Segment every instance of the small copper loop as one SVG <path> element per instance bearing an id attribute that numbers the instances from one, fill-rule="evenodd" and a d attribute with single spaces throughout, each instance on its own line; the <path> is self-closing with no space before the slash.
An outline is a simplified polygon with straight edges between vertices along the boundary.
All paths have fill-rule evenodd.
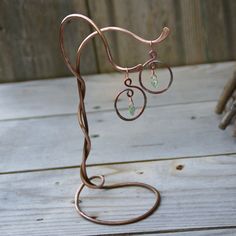
<path id="1" fill-rule="evenodd" d="M 98 35 L 100 38 L 105 48 L 108 59 L 115 70 L 121 72 L 126 72 L 125 84 L 128 88 L 122 91 L 117 97 L 115 103 L 116 104 L 119 96 L 126 91 L 132 91 L 129 95 L 133 95 L 133 90 L 134 89 L 138 89 L 144 96 L 144 104 L 142 113 L 146 105 L 146 96 L 142 89 L 136 86 L 132 85 L 132 81 L 129 77 L 128 73 L 135 72 L 141 72 L 146 64 L 138 64 L 132 67 L 126 68 L 117 65 L 114 61 L 106 38 L 103 33 L 107 31 L 117 31 L 122 32 L 145 44 L 150 44 L 151 46 L 161 43 L 169 34 L 169 29 L 165 26 L 159 37 L 153 40 L 146 40 L 127 30 L 122 28 L 112 26 L 110 27 L 100 28 L 90 19 L 86 16 L 79 14 L 72 14 L 65 17 L 62 21 L 60 27 L 60 47 L 65 63 L 74 76 L 77 78 L 77 86 L 79 95 L 78 116 L 78 121 L 84 136 L 84 140 L 82 161 L 80 169 L 80 175 L 82 182 L 82 184 L 77 191 L 75 198 L 75 205 L 76 209 L 81 216 L 90 221 L 98 224 L 111 225 L 120 225 L 132 223 L 142 220 L 152 214 L 158 207 L 160 203 L 160 194 L 156 188 L 144 183 L 130 182 L 118 183 L 109 185 L 105 185 L 105 177 L 102 175 L 88 177 L 86 166 L 86 162 L 88 158 L 91 148 L 91 142 L 89 132 L 89 128 L 84 100 L 86 92 L 86 86 L 83 78 L 80 72 L 80 59 L 82 50 L 92 38 Z M 156 198 L 152 207 L 145 213 L 137 217 L 128 220 L 116 221 L 111 221 L 96 219 L 86 214 L 80 207 L 80 194 L 85 186 L 94 189 L 110 189 L 128 187 L 140 187 L 145 188 L 153 192 Z M 76 67 L 71 63 L 64 47 L 64 28 L 67 23 L 72 20 L 78 20 L 80 19 L 85 20 L 95 31 L 87 36 L 82 42 L 78 48 L 76 58 Z M 93 182 L 94 179 L 101 179 L 99 184 Z M 148 62 L 154 60 L 153 56 Z M 116 110 L 118 109 L 115 105 Z M 139 112 L 138 116 L 140 116 Z"/>
<path id="2" fill-rule="evenodd" d="M 126 68 L 125 77 L 125 79 L 129 78 L 129 73 L 128 68 Z"/>
<path id="3" fill-rule="evenodd" d="M 153 47 L 153 43 L 151 40 L 150 42 L 149 46 L 150 44 L 150 47 L 151 51 L 150 49 L 149 53 L 151 59 L 149 60 L 155 60 L 157 57 L 157 53 Z"/>
<path id="4" fill-rule="evenodd" d="M 154 50 L 153 47 L 153 43 L 154 42 L 150 41 L 150 46 L 151 50 L 155 51 Z"/>
<path id="5" fill-rule="evenodd" d="M 152 74 L 156 73 L 154 71 L 158 66 L 158 65 L 161 65 L 168 70 L 169 74 L 169 81 L 166 87 L 160 90 L 158 90 L 154 91 L 147 88 L 144 84 L 142 80 L 142 71 L 139 72 L 139 82 L 141 87 L 146 91 L 152 94 L 159 94 L 163 93 L 169 89 L 173 81 L 173 73 L 169 65 L 166 64 L 160 61 L 156 60 L 149 60 L 149 61 L 143 64 L 144 68 L 149 65 L 150 65 L 151 71 L 152 69 Z M 156 64 L 157 66 L 155 67 L 153 67 L 153 64 Z"/>

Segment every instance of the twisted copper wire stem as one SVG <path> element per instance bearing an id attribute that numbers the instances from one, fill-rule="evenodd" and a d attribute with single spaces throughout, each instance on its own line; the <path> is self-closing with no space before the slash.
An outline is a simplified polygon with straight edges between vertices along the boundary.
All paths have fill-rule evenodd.
<path id="1" fill-rule="evenodd" d="M 88 220 L 98 224 L 115 225 L 120 225 L 124 224 L 133 223 L 143 219 L 152 214 L 160 204 L 160 195 L 158 191 L 153 187 L 144 183 L 132 182 L 119 183 L 110 185 L 105 185 L 105 179 L 103 175 L 88 177 L 86 169 L 86 162 L 88 158 L 91 148 L 91 142 L 89 134 L 89 129 L 86 112 L 84 101 L 86 92 L 86 86 L 80 72 L 80 65 L 81 51 L 91 39 L 97 35 L 100 37 L 105 48 L 108 59 L 111 64 L 116 71 L 129 73 L 130 72 L 140 72 L 143 68 L 143 64 L 138 64 L 132 67 L 126 68 L 120 66 L 115 63 L 112 56 L 108 43 L 105 37 L 102 32 L 111 31 L 118 31 L 122 32 L 131 36 L 137 40 L 152 47 L 157 44 L 163 41 L 169 34 L 169 30 L 167 27 L 163 28 L 161 35 L 156 39 L 152 40 L 146 40 L 127 30 L 122 28 L 116 27 L 107 27 L 99 29 L 95 23 L 92 20 L 85 16 L 80 14 L 72 14 L 65 17 L 61 23 L 60 30 L 60 45 L 61 49 L 65 62 L 69 69 L 74 75 L 77 79 L 77 84 L 79 96 L 80 101 L 78 107 L 78 118 L 79 124 L 84 135 L 83 155 L 80 170 L 80 176 L 83 183 L 79 188 L 75 196 L 75 204 L 76 208 L 80 215 L 81 215 Z M 81 192 L 85 186 L 95 189 L 110 189 L 124 187 L 131 187 L 136 186 L 145 188 L 153 192 L 156 196 L 156 200 L 154 204 L 146 213 L 142 215 L 128 220 L 116 221 L 110 221 L 95 219 L 87 215 L 80 207 L 80 202 L 79 197 Z M 64 28 L 65 24 L 74 19 L 82 19 L 89 23 L 93 27 L 95 31 L 86 37 L 82 42 L 79 47 L 77 51 L 76 63 L 76 67 L 73 66 L 68 57 L 66 51 L 64 47 Z M 92 180 L 98 178 L 101 182 L 98 184 L 93 183 Z M 151 58 L 150 61 L 156 58 Z"/>

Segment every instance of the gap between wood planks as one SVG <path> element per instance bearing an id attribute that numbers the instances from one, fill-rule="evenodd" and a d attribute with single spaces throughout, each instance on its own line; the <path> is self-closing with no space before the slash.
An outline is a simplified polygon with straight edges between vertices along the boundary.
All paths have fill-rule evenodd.
<path id="1" fill-rule="evenodd" d="M 185 233 L 207 231 L 227 230 L 232 229 L 236 229 L 236 226 L 224 226 L 222 227 L 209 227 L 191 228 L 180 229 L 166 230 L 157 231 L 143 232 L 133 232 L 132 235 L 144 235 L 161 234 L 176 235 L 176 236 L 179 235 L 178 233 Z M 130 235 L 129 233 L 125 234 L 127 233 L 122 234 L 118 233 L 119 234 L 114 233 L 116 234 L 106 234 L 106 236 L 126 235 Z M 177 232 L 177 235 L 176 234 Z"/>
<path id="2" fill-rule="evenodd" d="M 195 158 L 193 159 L 200 158 L 212 157 L 223 156 L 227 156 L 236 155 L 235 151 L 231 153 L 220 153 L 207 155 L 185 156 L 179 157 L 163 158 L 143 160 L 138 160 L 118 162 L 112 162 L 93 164 L 87 164 L 87 167 L 103 166 L 112 165 L 133 164 L 131 163 L 143 163 L 161 161 L 179 160 L 182 159 L 188 159 Z M 16 174 L 21 173 L 40 172 L 45 171 L 61 170 L 66 169 L 71 169 L 80 168 L 80 165 L 75 165 L 71 166 L 66 166 L 58 167 L 46 168 L 22 170 L 18 171 L 14 171 L 0 172 L 0 175 Z"/>
<path id="3" fill-rule="evenodd" d="M 0 118 L 0 122 L 4 122 L 22 120 L 29 120 L 49 118 L 58 117 L 73 116 L 77 114 L 76 112 L 72 113 L 66 113 L 56 114 L 37 116 L 21 117 L 17 118 L 1 119 Z M 181 105 L 198 104 L 212 102 L 217 102 L 217 100 L 203 100 L 205 101 L 187 102 L 183 102 L 166 104 L 156 105 L 148 105 L 147 104 L 146 109 L 150 108 L 161 107 L 176 106 Z M 113 109 L 106 109 L 102 110 L 91 111 L 85 112 L 89 115 L 90 114 L 100 113 L 115 112 L 115 110 Z M 127 110 L 127 108 L 120 108 L 121 111 L 123 111 Z M 141 108 L 138 105 L 137 109 Z M 78 126 L 79 128 L 79 125 Z"/>
<path id="4" fill-rule="evenodd" d="M 33 173 L 11 176 L 1 176 L 1 189 L 8 189 L 11 182 L 11 191 L 6 195 L 2 192 L 2 222 L 2 232 L 19 233 L 16 235 L 42 235 L 42 231 L 49 235 L 73 235 L 79 232 L 83 235 L 114 235 L 151 234 L 191 236 L 222 235 L 227 234 L 210 234 L 215 231 L 222 232 L 222 228 L 232 233 L 235 227 L 235 217 L 233 213 L 235 209 L 235 187 L 234 183 L 235 177 L 235 157 L 218 157 L 198 159 L 188 159 L 180 161 L 175 161 L 138 164 L 117 167 L 113 166 L 99 167 L 93 167 L 94 174 L 98 174 L 101 170 L 108 177 L 110 183 L 115 182 L 123 178 L 130 180 L 135 178 L 138 182 L 145 177 L 145 181 L 155 186 L 158 185 L 163 197 L 163 203 L 158 212 L 146 220 L 132 226 L 112 227 L 100 226 L 92 224 L 79 217 L 72 207 L 71 196 L 80 179 L 76 170 L 61 170 L 44 173 Z M 117 211 L 118 218 L 143 211 L 145 206 L 132 199 L 137 196 L 137 192 L 129 192 L 128 196 L 124 191 L 117 190 L 119 193 L 95 192 L 96 198 L 92 195 L 87 198 L 85 193 L 86 201 L 81 204 L 86 204 L 88 211 L 99 218 L 103 207 L 111 207 L 111 212 L 102 212 L 109 218 L 114 217 L 113 211 Z M 110 197 L 116 201 L 122 199 L 121 210 L 117 209 Z M 184 164 L 184 171 L 178 171 L 177 166 Z M 146 198 L 147 203 L 152 201 L 152 198 Z M 130 203 L 130 209 L 126 209 L 127 203 Z M 15 212 L 14 205 L 18 206 Z M 198 231 L 204 232 L 199 234 Z"/>
<path id="5" fill-rule="evenodd" d="M 47 115 L 75 113 L 78 101 L 78 97 L 74 79 L 70 77 L 61 79 L 24 82 L 25 83 L 4 84 L 0 86 L 0 107 L 3 107 L 0 111 L 0 119 L 4 120 L 29 117 L 39 117 Z M 180 67 L 173 68 L 175 78 L 173 86 L 165 96 L 158 96 L 158 103 L 157 96 L 149 96 L 148 101 L 148 105 L 167 104 L 186 102 L 196 102 L 204 100 L 216 100 L 221 92 L 224 85 L 224 81 L 232 75 L 235 66 L 235 62 L 228 62 L 224 63 L 219 63 Z M 87 98 L 86 111 L 99 111 L 109 109 L 113 109 L 112 102 L 115 95 L 123 88 L 122 81 L 118 73 L 104 74 L 86 76 L 87 88 L 90 94 Z M 99 93 L 105 89 L 107 91 L 104 97 Z M 137 105 L 143 100 L 137 96 Z M 159 70 L 160 76 L 165 74 L 163 70 Z M 145 78 L 148 78 L 148 71 L 145 71 Z M 127 107 L 123 102 L 120 107 Z"/>

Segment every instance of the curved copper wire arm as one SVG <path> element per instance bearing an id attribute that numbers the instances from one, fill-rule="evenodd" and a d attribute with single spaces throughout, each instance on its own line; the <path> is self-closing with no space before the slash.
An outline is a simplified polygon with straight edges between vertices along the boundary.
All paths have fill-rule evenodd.
<path id="1" fill-rule="evenodd" d="M 169 28 L 165 27 L 164 27 L 162 32 L 160 36 L 156 39 L 152 40 L 146 40 L 131 32 L 125 29 L 118 27 L 110 26 L 112 27 L 105 27 L 100 29 L 101 32 L 111 31 L 115 31 L 122 32 L 145 44 L 151 45 L 152 46 L 161 42 L 166 39 L 170 32 Z M 141 67 L 142 69 L 142 64 L 139 64 L 133 67 L 129 68 L 125 68 L 117 65 L 114 61 L 110 52 L 110 50 L 108 44 L 104 42 L 104 45 L 106 49 L 107 54 L 109 61 L 115 70 L 122 72 L 132 72 L 140 71 Z M 82 49 L 89 41 L 91 39 L 97 35 L 100 34 L 96 31 L 92 33 L 85 38 L 80 45 L 77 51 L 77 62 L 76 60 L 77 70 L 78 68 L 79 70 L 78 65 L 80 65 L 80 58 Z"/>
<path id="2" fill-rule="evenodd" d="M 64 18 L 61 24 L 60 29 L 60 47 L 66 64 L 72 73 L 76 76 L 77 80 L 78 94 L 79 92 L 80 102 L 78 106 L 78 118 L 79 124 L 84 134 L 84 139 L 83 156 L 80 171 L 80 176 L 83 183 L 78 190 L 75 196 L 75 206 L 79 214 L 86 219 L 95 223 L 101 224 L 112 225 L 120 225 L 124 224 L 133 223 L 143 219 L 152 214 L 156 210 L 160 203 L 160 195 L 157 189 L 149 185 L 142 183 L 134 182 L 130 182 L 120 183 L 109 185 L 105 185 L 105 178 L 103 175 L 88 177 L 86 169 L 86 162 L 90 152 L 91 148 L 91 142 L 89 134 L 89 130 L 87 118 L 84 101 L 85 96 L 86 92 L 86 88 L 85 83 L 80 73 L 80 60 L 81 52 L 89 40 L 99 34 L 105 48 L 108 59 L 115 70 L 122 72 L 139 72 L 143 69 L 143 65 L 139 64 L 129 68 L 125 68 L 120 66 L 115 63 L 111 54 L 109 46 L 105 36 L 104 36 L 102 32 L 109 31 L 118 31 L 123 32 L 131 36 L 137 40 L 143 43 L 148 44 L 152 47 L 155 44 L 157 44 L 164 40 L 169 34 L 169 29 L 165 27 L 162 33 L 157 39 L 153 40 L 146 40 L 127 30 L 117 27 L 107 27 L 100 29 L 97 26 L 92 20 L 85 16 L 80 14 L 71 14 Z M 80 203 L 80 194 L 85 186 L 96 189 L 108 189 L 124 187 L 131 187 L 136 186 L 145 188 L 149 190 L 155 194 L 156 200 L 154 204 L 147 212 L 140 216 L 128 220 L 118 221 L 108 221 L 96 219 L 92 218 L 82 211 L 79 205 Z M 89 23 L 95 30 L 95 31 L 85 38 L 79 47 L 77 52 L 76 67 L 73 66 L 68 57 L 65 50 L 64 45 L 64 27 L 67 22 L 74 19 L 82 19 Z M 91 181 L 97 178 L 101 180 L 100 184 L 96 184 Z M 155 59 L 153 56 L 148 62 Z"/>
<path id="3" fill-rule="evenodd" d="M 72 14 L 67 16 L 63 19 L 63 20 L 61 24 L 60 31 L 60 45 L 63 56 L 66 63 L 69 68 L 73 74 L 77 77 L 79 77 L 78 72 L 79 72 L 80 58 L 82 49 L 82 47 L 83 49 L 90 39 L 97 35 L 99 35 L 104 45 L 109 61 L 115 70 L 119 71 L 120 72 L 133 72 L 140 71 L 141 68 L 142 70 L 142 64 L 139 64 L 135 66 L 129 68 L 125 68 L 120 66 L 115 63 L 111 54 L 109 46 L 107 41 L 105 37 L 102 33 L 102 32 L 111 31 L 118 31 L 123 32 L 131 36 L 137 40 L 145 44 L 151 45 L 152 46 L 158 44 L 164 40 L 166 39 L 170 32 L 169 28 L 165 27 L 164 27 L 162 32 L 158 38 L 153 40 L 146 40 L 135 34 L 125 29 L 118 27 L 107 27 L 100 29 L 99 29 L 93 21 L 87 17 L 83 15 L 79 14 Z M 76 70 L 70 62 L 68 57 L 65 51 L 64 44 L 64 39 L 63 35 L 64 31 L 64 24 L 74 19 L 83 19 L 87 21 L 95 30 L 96 31 L 92 33 L 86 37 L 80 45 L 77 51 Z"/>

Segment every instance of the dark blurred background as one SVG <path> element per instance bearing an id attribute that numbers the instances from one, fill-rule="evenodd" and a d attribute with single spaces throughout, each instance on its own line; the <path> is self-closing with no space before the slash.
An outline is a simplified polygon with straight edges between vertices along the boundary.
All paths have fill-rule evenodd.
<path id="1" fill-rule="evenodd" d="M 0 0 L 0 82 L 7 82 L 51 78 L 67 76 L 71 74 L 65 66 L 60 52 L 58 40 L 59 26 L 62 19 L 67 15 L 73 13 L 81 13 L 90 17 L 101 27 L 113 25 L 126 28 L 147 39 L 153 39 L 158 36 L 165 25 L 171 29 L 171 36 L 157 48 L 160 59 L 167 62 L 173 66 L 234 60 L 236 59 L 236 0 L 96 0 Z M 123 66 L 131 66 L 135 64 L 144 62 L 148 57 L 148 48 L 121 33 L 106 33 L 112 49 L 113 55 L 117 63 Z M 104 47 L 97 38 L 83 51 L 82 66 L 82 73 L 87 74 L 109 72 L 113 70 L 106 58 Z M 85 22 L 71 22 L 66 31 L 66 45 L 73 61 L 76 49 L 83 38 L 93 31 Z"/>

